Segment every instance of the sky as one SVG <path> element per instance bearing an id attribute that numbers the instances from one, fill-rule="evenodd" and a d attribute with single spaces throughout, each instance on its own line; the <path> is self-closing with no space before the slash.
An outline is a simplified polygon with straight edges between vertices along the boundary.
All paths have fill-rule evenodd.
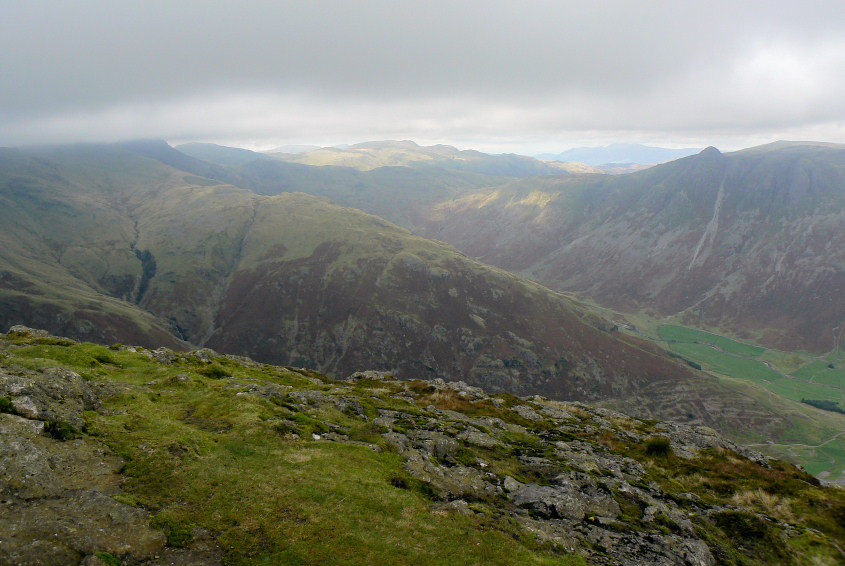
<path id="1" fill-rule="evenodd" d="M 0 0 L 0 146 L 163 137 L 171 142 L 205 141 L 260 150 L 286 144 L 330 145 L 389 139 L 410 139 L 422 144 L 445 143 L 464 149 L 532 154 L 621 142 L 677 147 L 715 146 L 728 151 L 781 139 L 845 142 L 845 2 L 838 1 L 553 1 L 320 1 L 230 1 Z"/>

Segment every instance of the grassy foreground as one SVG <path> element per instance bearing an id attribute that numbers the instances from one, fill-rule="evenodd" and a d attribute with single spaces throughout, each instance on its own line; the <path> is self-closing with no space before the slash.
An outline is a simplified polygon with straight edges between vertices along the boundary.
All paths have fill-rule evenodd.
<path id="1" fill-rule="evenodd" d="M 86 380 L 116 385 L 104 404 L 110 415 L 87 411 L 85 433 L 104 442 L 126 461 L 121 501 L 151 510 L 153 527 L 164 529 L 170 546 L 185 547 L 202 531 L 213 532 L 228 564 L 585 564 L 579 557 L 543 549 L 534 536 L 487 513 L 467 515 L 432 511 L 430 494 L 394 486 L 407 476 L 397 453 L 384 449 L 385 443 L 367 422 L 336 411 L 316 417 L 296 410 L 284 396 L 285 390 L 324 390 L 329 387 L 315 384 L 316 373 L 240 362 L 218 356 L 212 365 L 193 359 L 162 366 L 142 353 L 44 338 L 33 344 L 23 344 L 1 355 L 0 361 L 30 369 L 61 366 L 77 370 Z M 359 445 L 312 440 L 338 427 L 361 441 Z M 371 402 L 383 405 L 404 405 L 378 392 Z M 256 386 L 269 387 L 281 395 L 266 397 L 254 394 Z"/>
<path id="2" fill-rule="evenodd" d="M 467 397 L 420 382 L 375 381 L 335 382 L 308 370 L 270 366 L 207 351 L 178 355 L 165 350 L 101 346 L 50 337 L 11 334 L 0 342 L 0 369 L 23 372 L 58 366 L 73 369 L 100 392 L 102 409 L 85 412 L 83 430 L 62 429 L 62 438 L 87 437 L 103 442 L 126 462 L 118 501 L 150 511 L 150 525 L 165 532 L 168 547 L 189 549 L 211 539 L 224 564 L 616 564 L 619 550 L 594 542 L 575 551 L 526 527 L 544 518 L 536 506 L 519 509 L 512 500 L 481 488 L 479 497 L 464 497 L 463 506 L 450 506 L 451 497 L 434 483 L 419 479 L 388 438 L 412 434 L 436 414 L 450 416 L 443 430 L 498 442 L 461 442 L 456 451 L 421 464 L 429 469 L 475 469 L 495 487 L 509 475 L 517 485 L 551 485 L 558 473 L 577 474 L 578 466 L 564 455 L 596 454 L 597 462 L 631 462 L 630 473 L 594 466 L 584 478 L 599 487 L 598 496 L 612 502 L 615 520 L 598 519 L 588 513 L 576 526 L 580 533 L 621 533 L 624 538 L 595 540 L 671 540 L 684 535 L 704 541 L 719 564 L 836 564 L 845 543 L 845 491 L 820 487 L 812 477 L 781 461 L 759 466 L 727 448 L 706 448 L 696 456 L 680 457 L 673 452 L 676 440 L 666 427 L 572 404 L 561 410 L 568 425 L 539 415 L 545 405 L 507 395 Z"/>

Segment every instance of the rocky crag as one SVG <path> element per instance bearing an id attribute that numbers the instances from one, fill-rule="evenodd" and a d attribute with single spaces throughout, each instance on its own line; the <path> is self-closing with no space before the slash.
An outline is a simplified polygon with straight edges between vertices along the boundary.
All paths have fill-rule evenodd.
<path id="1" fill-rule="evenodd" d="M 357 372 L 345 380 L 332 380 L 310 370 L 271 366 L 206 350 L 181 353 L 115 345 L 110 348 L 59 338 L 19 326 L 0 336 L 0 486 L 4 520 L 0 522 L 0 564 L 233 564 L 271 563 L 627 564 L 838 564 L 845 558 L 845 491 L 824 486 L 799 469 L 735 445 L 708 428 L 635 419 L 618 412 L 534 396 L 492 395 L 461 382 L 396 380 L 383 372 Z"/>

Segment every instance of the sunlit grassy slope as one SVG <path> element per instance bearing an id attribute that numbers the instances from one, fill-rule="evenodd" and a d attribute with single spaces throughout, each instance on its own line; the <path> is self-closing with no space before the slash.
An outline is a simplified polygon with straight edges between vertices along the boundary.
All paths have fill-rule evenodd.
<path id="1" fill-rule="evenodd" d="M 269 385 L 281 391 L 329 389 L 313 382 L 316 373 L 217 358 L 213 366 L 196 361 L 163 366 L 138 353 L 90 344 L 72 346 L 49 339 L 1 354 L 0 362 L 34 369 L 59 365 L 77 370 L 87 380 L 113 386 L 114 394 L 105 402 L 114 415 L 90 412 L 85 415 L 87 433 L 107 444 L 126 460 L 123 502 L 153 510 L 152 525 L 165 531 L 170 546 L 189 546 L 196 527 L 215 532 L 227 564 L 567 564 L 583 564 L 582 560 L 542 549 L 532 536 L 506 521 L 497 522 L 494 510 L 469 516 L 453 513 L 432 513 L 431 500 L 417 490 L 394 487 L 398 478 L 407 477 L 398 454 L 383 449 L 377 427 L 337 411 L 318 415 L 298 411 L 288 402 L 245 393 Z M 326 433 L 331 429 L 345 431 L 361 444 L 311 441 L 312 434 Z M 372 398 L 361 398 L 370 412 L 375 406 L 405 408 L 407 404 L 375 391 Z M 221 374 L 208 371 L 208 367 L 220 368 Z"/>

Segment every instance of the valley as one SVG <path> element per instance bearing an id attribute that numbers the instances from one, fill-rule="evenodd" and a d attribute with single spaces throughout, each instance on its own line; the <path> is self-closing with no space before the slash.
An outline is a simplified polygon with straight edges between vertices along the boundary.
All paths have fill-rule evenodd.
<path id="1" fill-rule="evenodd" d="M 364 369 L 388 370 L 403 378 L 462 380 L 488 389 L 600 403 L 648 418 L 665 418 L 714 427 L 736 439 L 796 459 L 830 481 L 842 481 L 842 415 L 800 402 L 804 399 L 835 402 L 842 397 L 835 368 L 819 367 L 830 333 L 804 330 L 833 324 L 840 315 L 841 294 L 827 292 L 842 273 L 819 265 L 836 265 L 840 199 L 829 185 L 838 179 L 841 149 L 829 146 L 787 145 L 723 155 L 715 149 L 627 176 L 552 171 L 537 160 L 386 142 L 291 159 L 206 144 L 192 144 L 179 151 L 160 141 L 0 151 L 0 198 L 3 202 L 1 323 L 22 323 L 105 344 L 120 342 L 176 348 L 204 346 L 270 363 L 311 367 L 333 377 Z M 737 190 L 750 171 L 766 171 L 772 162 L 788 171 L 770 196 L 758 179 L 756 202 Z M 705 340 L 691 326 L 743 338 Z M 807 225 L 802 237 L 774 236 L 778 224 L 790 235 Z M 630 320 L 645 333 L 627 331 L 616 320 Z M 810 194 L 822 204 L 801 204 Z"/>
<path id="2" fill-rule="evenodd" d="M 845 372 L 838 365 L 844 361 L 836 354 L 819 357 L 806 353 L 789 353 L 770 350 L 739 342 L 714 334 L 674 325 L 663 325 L 658 328 L 659 339 L 667 344 L 668 349 L 684 359 L 725 378 L 752 382 L 775 394 L 790 400 L 817 407 L 829 402 L 833 408 L 845 407 Z M 820 415 L 816 430 L 796 429 L 791 432 L 791 442 L 769 440 L 749 445 L 802 463 L 810 472 L 837 483 L 845 484 L 845 432 L 841 431 L 835 417 L 826 425 L 821 423 L 825 420 Z"/>
<path id="3" fill-rule="evenodd" d="M 280 565 L 833 566 L 845 564 L 845 66 L 844 2 L 468 2 L 36 2 L 3 4 L 0 58 L 0 566 L 271 566 Z"/>
<path id="4" fill-rule="evenodd" d="M 591 174 L 500 179 L 486 187 L 464 186 L 448 197 L 443 193 L 417 192 L 413 201 L 400 191 L 387 195 L 362 188 L 354 192 L 304 186 L 300 189 L 384 216 L 420 234 L 447 241 L 474 258 L 516 272 L 589 301 L 606 319 L 631 319 L 650 329 L 647 336 L 733 387 L 801 423 L 768 437 L 772 452 L 784 454 L 782 445 L 822 444 L 845 426 L 839 414 L 820 414 L 801 400 L 842 401 L 841 387 L 829 387 L 836 370 L 831 370 L 824 352 L 838 352 L 840 320 L 845 316 L 841 287 L 843 258 L 839 241 L 845 208 L 841 191 L 845 148 L 831 144 L 784 142 L 724 155 L 714 148 L 635 174 L 618 177 Z M 666 344 L 657 327 L 665 323 L 692 326 L 762 344 L 726 354 L 692 340 Z M 799 460 L 826 477 L 842 478 L 842 448 L 835 439 L 818 450 L 834 452 L 817 458 L 804 449 Z M 722 423 L 721 428 L 752 442 L 762 440 L 752 430 Z M 407 157 L 408 145 L 391 148 L 387 141 L 379 146 L 380 154 Z M 334 159 L 361 159 L 360 151 L 333 150 Z M 816 363 L 827 368 L 812 382 L 803 381 Z M 320 152 L 308 152 L 295 159 L 318 164 Z M 723 340 L 717 347 L 739 343 Z M 406 175 L 414 170 L 406 160 Z"/>

